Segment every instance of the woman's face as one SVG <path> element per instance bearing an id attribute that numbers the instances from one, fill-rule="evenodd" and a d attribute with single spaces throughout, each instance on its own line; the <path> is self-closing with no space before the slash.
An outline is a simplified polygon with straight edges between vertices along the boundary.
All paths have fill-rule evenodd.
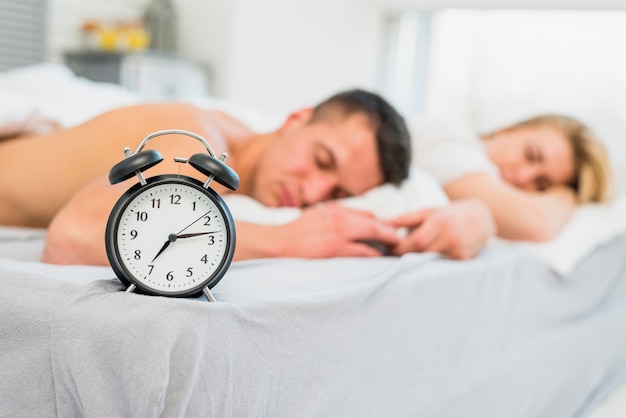
<path id="1" fill-rule="evenodd" d="M 569 184 L 574 179 L 575 167 L 572 145 L 562 132 L 555 128 L 543 126 L 536 127 L 526 127 L 500 131 L 485 141 L 486 150 L 489 158 L 499 168 L 502 180 L 515 187 L 529 191 L 541 191 L 555 185 Z"/>

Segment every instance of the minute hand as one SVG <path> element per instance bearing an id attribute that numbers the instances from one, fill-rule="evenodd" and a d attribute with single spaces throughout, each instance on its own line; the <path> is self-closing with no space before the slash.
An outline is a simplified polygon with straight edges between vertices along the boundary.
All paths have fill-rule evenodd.
<path id="1" fill-rule="evenodd" d="M 177 235 L 180 236 L 181 233 L 186 230 L 201 219 L 207 215 L 212 211 L 210 210 L 209 210 L 194 221 L 179 231 Z"/>
<path id="2" fill-rule="evenodd" d="M 203 235 L 207 235 L 216 233 L 219 231 L 209 231 L 209 232 L 189 233 L 185 234 L 181 234 L 177 235 L 177 239 L 189 238 Z"/>

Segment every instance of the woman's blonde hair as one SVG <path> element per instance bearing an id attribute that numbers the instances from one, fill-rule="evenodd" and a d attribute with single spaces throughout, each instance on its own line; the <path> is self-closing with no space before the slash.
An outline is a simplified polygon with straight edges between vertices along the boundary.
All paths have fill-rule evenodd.
<path id="1" fill-rule="evenodd" d="M 513 130 L 517 128 L 538 127 L 549 127 L 559 130 L 569 141 L 573 149 L 575 168 L 575 177 L 570 184 L 576 192 L 577 198 L 579 204 L 591 202 L 604 202 L 610 200 L 613 196 L 612 174 L 606 150 L 602 143 L 583 123 L 571 117 L 560 115 L 549 114 L 533 117 L 517 123 L 507 128 Z"/>

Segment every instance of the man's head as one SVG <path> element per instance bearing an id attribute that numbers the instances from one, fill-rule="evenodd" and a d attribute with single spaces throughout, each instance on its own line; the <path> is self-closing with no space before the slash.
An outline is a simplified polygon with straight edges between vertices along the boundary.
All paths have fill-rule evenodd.
<path id="1" fill-rule="evenodd" d="M 380 167 L 382 171 L 385 182 L 399 184 L 407 177 L 411 158 L 411 144 L 409 131 L 403 118 L 385 99 L 373 93 L 357 89 L 339 93 L 319 104 L 314 108 L 311 122 L 328 118 L 361 114 L 365 115 L 375 135 Z"/>
<path id="2" fill-rule="evenodd" d="M 308 108 L 291 114 L 280 128 L 275 132 L 271 142 L 262 153 L 252 174 L 250 195 L 270 207 L 288 206 L 303 207 L 331 199 L 357 195 L 385 182 L 399 183 L 408 176 L 411 152 L 410 136 L 404 120 L 393 107 L 380 96 L 361 90 L 350 90 L 335 95 L 313 108 Z"/>

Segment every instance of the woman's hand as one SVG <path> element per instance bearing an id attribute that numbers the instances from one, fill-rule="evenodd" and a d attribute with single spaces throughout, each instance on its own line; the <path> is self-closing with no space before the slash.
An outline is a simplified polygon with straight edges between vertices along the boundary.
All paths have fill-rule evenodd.
<path id="1" fill-rule="evenodd" d="M 427 209 L 395 218 L 392 223 L 397 227 L 409 228 L 410 232 L 393 250 L 394 254 L 400 255 L 410 252 L 437 252 L 453 259 L 468 259 L 476 255 L 485 244 L 489 238 L 495 234 L 495 224 L 487 206 L 478 199 L 467 199 L 456 201 L 445 207 Z"/>

